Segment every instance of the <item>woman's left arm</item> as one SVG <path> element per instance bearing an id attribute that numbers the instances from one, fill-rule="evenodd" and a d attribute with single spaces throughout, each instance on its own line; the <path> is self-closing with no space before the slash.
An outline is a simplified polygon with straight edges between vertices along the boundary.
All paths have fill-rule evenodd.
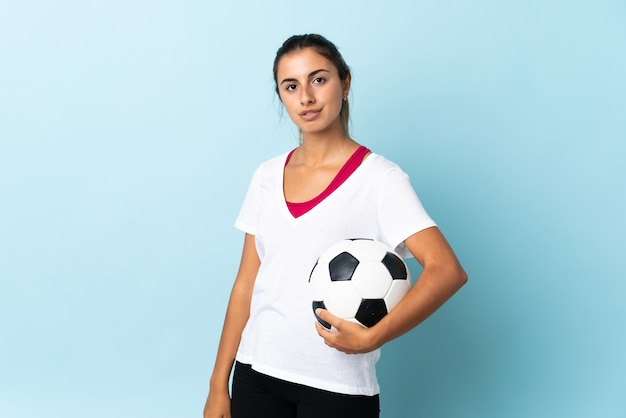
<path id="1" fill-rule="evenodd" d="M 467 276 L 452 249 L 438 228 L 431 227 L 414 234 L 404 241 L 405 245 L 422 266 L 423 270 L 415 284 L 398 305 L 377 324 L 370 328 L 364 328 L 359 325 L 338 318 L 324 310 L 317 311 L 320 318 L 334 326 L 335 331 L 330 331 L 316 322 L 317 331 L 329 346 L 346 353 L 362 353 L 371 351 L 411 330 L 422 322 L 439 308 L 458 290 L 467 282 Z"/>

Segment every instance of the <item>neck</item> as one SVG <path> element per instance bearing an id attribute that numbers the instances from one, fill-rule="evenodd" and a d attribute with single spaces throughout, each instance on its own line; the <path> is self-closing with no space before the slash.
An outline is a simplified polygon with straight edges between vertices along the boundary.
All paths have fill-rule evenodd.
<path id="1" fill-rule="evenodd" d="M 358 146 L 356 142 L 342 132 L 341 135 L 333 135 L 335 136 L 323 135 L 319 136 L 314 134 L 303 135 L 302 142 L 297 153 L 298 160 L 300 164 L 315 166 L 330 164 L 342 163 L 346 157 L 352 154 Z"/>

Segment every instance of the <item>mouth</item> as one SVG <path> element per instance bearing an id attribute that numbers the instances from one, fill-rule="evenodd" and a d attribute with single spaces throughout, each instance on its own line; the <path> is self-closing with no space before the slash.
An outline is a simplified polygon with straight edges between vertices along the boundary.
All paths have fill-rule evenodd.
<path id="1" fill-rule="evenodd" d="M 321 110 L 322 109 L 310 109 L 299 113 L 300 117 L 306 121 L 309 121 L 314 119 L 320 114 Z"/>

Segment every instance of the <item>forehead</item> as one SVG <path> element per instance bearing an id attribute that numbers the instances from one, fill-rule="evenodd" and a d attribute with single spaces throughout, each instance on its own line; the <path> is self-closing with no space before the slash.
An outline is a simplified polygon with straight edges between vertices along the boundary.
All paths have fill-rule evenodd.
<path id="1" fill-rule="evenodd" d="M 313 71 L 321 69 L 327 70 L 332 72 L 336 71 L 334 64 L 324 56 L 318 53 L 315 49 L 309 47 L 295 51 L 285 55 L 279 60 L 277 68 L 277 78 L 279 81 L 285 78 L 293 78 L 306 77 Z"/>

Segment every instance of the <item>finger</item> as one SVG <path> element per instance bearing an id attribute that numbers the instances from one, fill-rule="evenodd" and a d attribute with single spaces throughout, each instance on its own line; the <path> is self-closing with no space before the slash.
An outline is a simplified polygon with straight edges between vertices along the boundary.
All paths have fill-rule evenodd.
<path id="1" fill-rule="evenodd" d="M 337 329 L 339 328 L 338 326 L 342 320 L 342 319 L 334 315 L 327 310 L 326 309 L 318 308 L 316 311 L 316 315 L 325 322 L 329 324 L 333 327 Z"/>
<path id="2" fill-rule="evenodd" d="M 328 330 L 317 321 L 315 321 L 315 326 L 317 331 L 320 336 L 324 337 L 324 331 L 326 331 Z"/>
<path id="3" fill-rule="evenodd" d="M 331 338 L 334 333 L 332 330 L 330 330 L 318 322 L 316 320 L 315 324 L 316 330 L 319 336 L 323 338 L 328 345 L 328 339 Z"/>
<path id="4" fill-rule="evenodd" d="M 319 324 L 323 325 L 322 326 L 328 330 L 330 330 L 332 329 L 332 325 L 327 322 L 319 316 L 318 312 L 320 312 L 324 309 L 316 309 L 314 312 L 314 314 Z"/>
<path id="5" fill-rule="evenodd" d="M 326 328 L 325 326 L 316 321 L 316 322 L 315 326 L 319 336 L 323 338 L 326 344 L 332 346 L 335 339 L 336 339 L 337 331 L 334 327 L 331 329 Z"/>

